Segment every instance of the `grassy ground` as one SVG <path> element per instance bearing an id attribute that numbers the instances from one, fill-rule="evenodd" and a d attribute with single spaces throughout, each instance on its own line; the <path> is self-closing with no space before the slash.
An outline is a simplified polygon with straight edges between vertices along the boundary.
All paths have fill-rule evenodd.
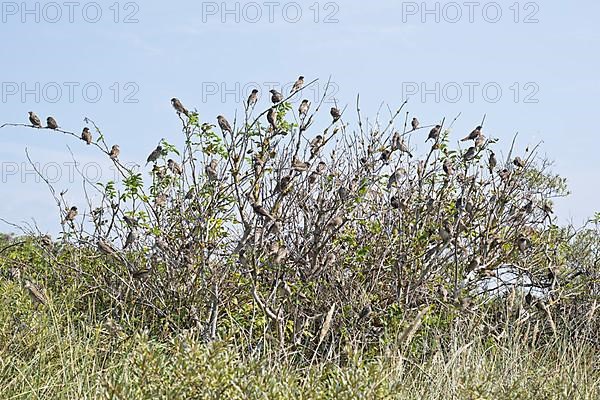
<path id="1" fill-rule="evenodd" d="M 282 398 L 317 399 L 327 398 L 356 399 L 388 398 L 419 399 L 600 399 L 600 356 L 593 347 L 584 343 L 555 339 L 532 348 L 524 343 L 507 338 L 495 340 L 481 333 L 474 336 L 456 335 L 448 339 L 446 346 L 432 346 L 426 351 L 407 351 L 400 346 L 386 345 L 376 353 L 347 349 L 345 360 L 300 362 L 293 351 L 256 351 L 254 355 L 229 341 L 206 344 L 191 335 L 160 341 L 150 339 L 142 333 L 128 335 L 107 324 L 86 323 L 81 317 L 75 320 L 64 305 L 36 308 L 21 287 L 14 283 L 0 281 L 0 399 L 188 399 L 192 398 L 223 399 L 273 399 Z"/>

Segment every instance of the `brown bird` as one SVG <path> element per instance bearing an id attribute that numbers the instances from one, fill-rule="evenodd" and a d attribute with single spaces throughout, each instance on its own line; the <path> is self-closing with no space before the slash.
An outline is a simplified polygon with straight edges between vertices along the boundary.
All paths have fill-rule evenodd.
<path id="1" fill-rule="evenodd" d="M 289 189 L 292 178 L 292 176 L 287 175 L 283 177 L 282 177 L 277 184 L 274 190 L 274 193 L 284 193 Z"/>
<path id="2" fill-rule="evenodd" d="M 335 107 L 332 107 L 330 111 L 330 113 L 333 119 L 333 123 L 337 122 L 341 117 L 341 113 L 339 109 Z"/>
<path id="3" fill-rule="evenodd" d="M 387 164 L 389 163 L 391 155 L 391 153 L 388 149 L 384 149 L 381 153 L 380 158 L 380 160 Z"/>
<path id="4" fill-rule="evenodd" d="M 269 91 L 272 95 L 271 100 L 274 105 L 283 101 L 283 96 L 281 93 L 274 89 L 273 89 Z"/>
<path id="5" fill-rule="evenodd" d="M 110 158 L 114 160 L 117 160 L 120 154 L 120 150 L 119 145 L 113 145 L 109 153 Z"/>
<path id="6" fill-rule="evenodd" d="M 90 128 L 85 127 L 82 132 L 81 137 L 82 140 L 86 142 L 87 145 L 90 145 L 92 142 L 92 135 L 89 129 Z"/>
<path id="7" fill-rule="evenodd" d="M 333 229 L 337 229 L 343 225 L 344 221 L 342 217 L 338 216 L 337 216 L 333 218 L 327 223 L 327 228 Z"/>
<path id="8" fill-rule="evenodd" d="M 64 220 L 67 221 L 71 222 L 75 219 L 78 214 L 78 210 L 76 206 L 73 206 L 68 210 Z"/>
<path id="9" fill-rule="evenodd" d="M 225 117 L 224 117 L 220 115 L 217 117 L 218 123 L 223 132 L 226 132 L 233 133 L 231 126 Z"/>
<path id="10" fill-rule="evenodd" d="M 317 168 L 317 172 L 318 174 L 322 174 L 326 171 L 327 165 L 325 162 L 322 161 L 318 163 Z"/>
<path id="11" fill-rule="evenodd" d="M 270 108 L 267 114 L 267 120 L 268 122 L 271 126 L 273 130 L 276 130 L 277 128 L 277 112 L 276 108 L 272 107 L 274 108 Z"/>
<path id="12" fill-rule="evenodd" d="M 259 91 L 257 89 L 253 89 L 251 93 L 248 98 L 247 102 L 247 106 L 248 108 L 252 107 L 256 104 L 258 99 L 258 95 Z"/>
<path id="13" fill-rule="evenodd" d="M 298 110 L 299 114 L 299 117 L 306 117 L 310 108 L 310 104 L 309 100 L 305 99 L 301 101 L 301 103 Z"/>
<path id="14" fill-rule="evenodd" d="M 133 230 L 131 230 L 128 234 L 123 248 L 126 249 L 132 245 L 137 239 L 137 233 Z"/>
<path id="15" fill-rule="evenodd" d="M 486 139 L 484 135 L 480 135 L 475 139 L 474 143 L 475 147 L 480 148 L 485 144 Z"/>
<path id="16" fill-rule="evenodd" d="M 215 159 L 211 159 L 210 163 L 205 167 L 205 172 L 208 177 L 210 181 L 216 181 L 218 178 L 218 161 Z"/>
<path id="17" fill-rule="evenodd" d="M 56 121 L 53 117 L 51 117 L 51 116 L 47 118 L 47 127 L 48 129 L 52 129 L 54 130 L 58 129 L 58 125 Z"/>
<path id="18" fill-rule="evenodd" d="M 116 251 L 111 245 L 102 239 L 99 239 L 97 243 L 98 249 L 103 253 L 107 255 L 113 255 L 117 252 Z"/>
<path id="19" fill-rule="evenodd" d="M 525 252 L 529 246 L 529 239 L 524 236 L 520 236 L 517 240 L 517 246 L 520 252 Z"/>
<path id="20" fill-rule="evenodd" d="M 439 228 L 438 233 L 443 242 L 447 242 L 451 240 L 452 236 L 452 231 L 447 221 L 444 221 L 442 225 Z"/>
<path id="21" fill-rule="evenodd" d="M 177 175 L 182 175 L 183 171 L 180 165 L 172 159 L 168 159 L 167 164 L 168 169 L 173 173 Z"/>
<path id="22" fill-rule="evenodd" d="M 453 175 L 454 171 L 454 169 L 452 161 L 450 159 L 446 159 L 443 164 L 443 169 L 447 176 Z"/>
<path id="23" fill-rule="evenodd" d="M 31 282 L 26 280 L 24 286 L 28 293 L 32 301 L 37 305 L 45 305 L 48 303 L 48 299 L 41 288 L 38 287 Z"/>
<path id="24" fill-rule="evenodd" d="M 323 145 L 324 143 L 324 139 L 322 135 L 317 135 L 310 143 L 309 145 L 311 150 L 311 156 L 314 157 L 318 154 L 320 149 Z"/>
<path id="25" fill-rule="evenodd" d="M 417 118 L 415 117 L 414 117 L 411 122 L 412 129 L 413 131 L 417 129 L 419 129 L 418 128 L 420 124 Z"/>
<path id="26" fill-rule="evenodd" d="M 176 98 L 172 98 L 171 101 L 171 103 L 173 107 L 177 112 L 179 114 L 185 114 L 188 118 L 189 116 L 189 112 L 183 105 L 180 100 Z"/>
<path id="27" fill-rule="evenodd" d="M 253 204 L 252 207 L 255 213 L 260 216 L 268 219 L 272 221 L 274 221 L 275 220 L 267 210 L 261 205 L 257 204 Z"/>
<path id="28" fill-rule="evenodd" d="M 156 147 L 156 149 L 151 152 L 147 159 L 147 163 L 153 163 L 157 161 L 159 157 L 163 154 L 163 149 L 160 145 Z"/>
<path id="29" fill-rule="evenodd" d="M 408 155 L 411 159 L 413 156 L 408 147 L 404 141 L 405 140 L 400 139 L 399 143 L 397 144 L 400 151 L 400 152 L 408 154 Z"/>
<path id="30" fill-rule="evenodd" d="M 136 219 L 129 217 L 125 215 L 124 214 L 123 219 L 128 226 L 131 227 L 136 227 L 138 223 L 138 222 Z"/>
<path id="31" fill-rule="evenodd" d="M 439 137 L 441 128 L 441 125 L 436 125 L 430 132 L 428 136 L 427 141 L 431 139 L 432 139 L 435 141 L 437 141 Z"/>
<path id="32" fill-rule="evenodd" d="M 292 167 L 295 171 L 300 172 L 304 172 L 308 170 L 310 166 L 311 165 L 307 162 L 300 161 L 295 155 L 292 162 Z"/>
<path id="33" fill-rule="evenodd" d="M 290 93 L 292 93 L 296 92 L 301 89 L 304 85 L 304 76 L 300 76 L 296 82 L 294 84 L 292 89 Z"/>
<path id="34" fill-rule="evenodd" d="M 481 126 L 477 126 L 468 136 L 460 140 L 462 141 L 462 142 L 470 140 L 474 140 L 478 138 L 481 134 L 482 127 Z"/>
<path id="35" fill-rule="evenodd" d="M 466 161 L 470 161 L 474 159 L 476 154 L 476 148 L 472 146 L 467 151 L 463 156 L 463 159 Z"/>
<path id="36" fill-rule="evenodd" d="M 30 111 L 29 112 L 29 120 L 33 126 L 37 128 L 41 128 L 42 126 L 40 119 L 34 112 Z"/>
<path id="37" fill-rule="evenodd" d="M 499 175 L 502 181 L 507 181 L 510 177 L 510 171 L 507 169 L 502 169 L 504 170 L 500 171 Z"/>
<path id="38" fill-rule="evenodd" d="M 513 160 L 513 164 L 518 167 L 520 168 L 524 168 L 526 166 L 526 162 L 521 158 L 518 156 Z"/>
<path id="39" fill-rule="evenodd" d="M 494 152 L 490 150 L 490 155 L 488 160 L 488 164 L 490 172 L 493 172 L 497 165 L 497 160 Z"/>

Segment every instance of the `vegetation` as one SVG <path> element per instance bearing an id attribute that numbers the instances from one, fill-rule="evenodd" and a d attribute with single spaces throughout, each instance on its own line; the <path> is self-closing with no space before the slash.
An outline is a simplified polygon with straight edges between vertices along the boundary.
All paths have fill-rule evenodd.
<path id="1" fill-rule="evenodd" d="M 274 96 L 272 107 L 259 114 L 250 100 L 243 119 L 231 124 L 221 117 L 215 126 L 173 99 L 182 127 L 184 146 L 180 149 L 163 139 L 147 160 L 152 167 L 126 167 L 121 155 L 91 120 L 84 140 L 106 154 L 122 174 L 121 182 L 89 182 L 82 176 L 88 190 L 102 194 L 98 204 L 88 197 L 89 211 L 51 189 L 59 206 L 62 234 L 55 240 L 31 230 L 18 237 L 4 237 L 0 246 L 0 393 L 2 398 L 511 398 L 599 398 L 598 307 L 599 216 L 582 229 L 554 225 L 551 199 L 568 194 L 566 184 L 533 149 L 517 150 L 513 143 L 505 160 L 495 158 L 496 138 L 486 138 L 482 126 L 464 139 L 466 149 L 451 147 L 452 123 L 410 124 L 405 102 L 386 122 L 365 123 L 357 106 L 358 125 L 354 131 L 344 120 L 348 111 L 334 109 L 324 118 L 319 111 L 324 103 L 296 111 L 290 100 Z M 431 148 L 420 157 L 413 157 L 415 143 L 431 143 Z M 80 135 L 50 126 L 52 134 Z M 508 267 L 515 279 L 502 279 Z"/>

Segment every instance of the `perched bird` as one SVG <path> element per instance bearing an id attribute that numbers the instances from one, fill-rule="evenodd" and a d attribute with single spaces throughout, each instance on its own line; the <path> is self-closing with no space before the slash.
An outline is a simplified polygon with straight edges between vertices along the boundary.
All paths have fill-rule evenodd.
<path id="1" fill-rule="evenodd" d="M 469 148 L 463 156 L 464 161 L 470 161 L 474 159 L 476 154 L 476 148 L 472 146 L 472 147 Z"/>
<path id="2" fill-rule="evenodd" d="M 435 141 L 437 141 L 439 137 L 441 128 L 441 125 L 436 125 L 430 132 L 428 136 L 427 141 L 431 139 L 432 139 Z"/>
<path id="3" fill-rule="evenodd" d="M 526 251 L 529 246 L 529 239 L 524 236 L 520 236 L 517 240 L 517 243 L 516 243 L 519 250 L 519 251 L 524 252 Z"/>
<path id="4" fill-rule="evenodd" d="M 311 156 L 314 157 L 318 154 L 320 149 L 323 145 L 324 143 L 324 139 L 322 135 L 317 135 L 310 143 L 309 145 L 311 150 Z"/>
<path id="5" fill-rule="evenodd" d="M 109 153 L 110 158 L 114 160 L 117 160 L 120 154 L 120 150 L 119 145 L 113 145 Z"/>
<path id="6" fill-rule="evenodd" d="M 358 321 L 360 321 L 367 318 L 371 315 L 372 311 L 372 307 L 371 304 L 366 304 L 360 312 L 358 316 Z"/>
<path id="7" fill-rule="evenodd" d="M 307 162 L 300 161 L 295 155 L 292 162 L 292 169 L 293 169 L 297 172 L 304 172 L 308 170 L 310 166 L 311 165 Z"/>
<path id="8" fill-rule="evenodd" d="M 327 165 L 325 162 L 321 161 L 320 161 L 317 166 L 317 172 L 318 174 L 322 174 L 326 171 Z"/>
<path id="9" fill-rule="evenodd" d="M 415 117 L 414 117 L 411 122 L 412 129 L 413 131 L 417 129 L 419 129 L 418 128 L 420 124 L 417 118 Z"/>
<path id="10" fill-rule="evenodd" d="M 304 85 L 304 76 L 300 76 L 296 82 L 294 84 L 292 89 L 290 93 L 292 93 L 296 92 L 301 89 Z"/>
<path id="11" fill-rule="evenodd" d="M 164 207 L 167 203 L 167 195 L 163 193 L 159 193 L 155 198 L 154 205 L 159 208 L 160 208 Z"/>
<path id="12" fill-rule="evenodd" d="M 292 178 L 293 177 L 289 175 L 285 175 L 287 176 L 282 177 L 277 184 L 274 190 L 274 193 L 284 193 L 289 189 Z"/>
<path id="13" fill-rule="evenodd" d="M 450 227 L 447 221 L 445 221 L 439 228 L 438 233 L 443 242 L 447 242 L 451 240 L 452 236 L 451 228 Z"/>
<path id="14" fill-rule="evenodd" d="M 443 169 L 446 175 L 451 176 L 449 175 L 453 175 L 454 171 L 454 167 L 452 162 L 450 159 L 446 159 L 443 164 Z"/>
<path id="15" fill-rule="evenodd" d="M 337 122 L 341 117 L 341 113 L 339 109 L 335 107 L 332 107 L 330 111 L 330 113 L 333 119 L 333 123 Z"/>
<path id="16" fill-rule="evenodd" d="M 484 135 L 480 135 L 475 139 L 474 143 L 475 147 L 480 148 L 485 144 L 486 139 Z"/>
<path id="17" fill-rule="evenodd" d="M 24 286 L 28 293 L 32 301 L 37 305 L 45 305 L 48 303 L 48 299 L 41 288 L 38 287 L 31 282 L 26 280 Z"/>
<path id="18" fill-rule="evenodd" d="M 277 128 L 277 112 L 276 108 L 272 107 L 274 108 L 270 108 L 267 114 L 267 121 L 275 131 Z"/>
<path id="19" fill-rule="evenodd" d="M 306 117 L 310 108 L 310 104 L 309 100 L 305 99 L 301 101 L 301 103 L 298 110 L 299 114 L 299 117 Z"/>
<path id="20" fill-rule="evenodd" d="M 398 131 L 394 131 L 393 136 L 392 134 L 391 145 L 392 151 L 394 151 L 399 150 L 400 146 L 400 143 L 402 139 L 401 135 Z"/>
<path id="21" fill-rule="evenodd" d="M 272 95 L 271 98 L 272 103 L 275 104 L 279 103 L 283 101 L 283 96 L 281 93 L 274 89 L 273 89 L 269 91 Z"/>
<path id="22" fill-rule="evenodd" d="M 342 217 L 341 216 L 337 216 L 333 218 L 327 223 L 327 228 L 333 229 L 337 229 L 343 225 L 344 221 Z"/>
<path id="23" fill-rule="evenodd" d="M 42 126 L 40 119 L 34 112 L 30 111 L 29 112 L 29 120 L 33 126 L 37 128 L 41 128 Z"/>
<path id="24" fill-rule="evenodd" d="M 73 206 L 68 210 L 66 215 L 65 217 L 65 221 L 67 221 L 71 222 L 75 219 L 78 214 L 78 210 L 76 206 Z"/>
<path id="25" fill-rule="evenodd" d="M 507 181 L 510 177 L 510 171 L 507 169 L 502 169 L 504 170 L 500 171 L 499 175 L 502 181 Z"/>
<path id="26" fill-rule="evenodd" d="M 86 142 L 87 145 L 90 145 L 92 142 L 92 135 L 89 129 L 90 128 L 85 127 L 82 132 L 81 137 L 82 140 Z"/>
<path id="27" fill-rule="evenodd" d="M 253 89 L 251 93 L 248 98 L 247 102 L 247 106 L 248 108 L 252 107 L 256 104 L 258 99 L 258 95 L 259 91 L 257 89 Z"/>
<path id="28" fill-rule="evenodd" d="M 138 222 L 136 219 L 129 217 L 125 215 L 124 214 L 123 219 L 128 226 L 131 227 L 136 227 L 138 223 Z"/>
<path id="29" fill-rule="evenodd" d="M 513 164 L 518 167 L 520 168 L 524 168 L 526 166 L 526 162 L 521 158 L 518 156 L 513 160 Z"/>
<path id="30" fill-rule="evenodd" d="M 218 123 L 223 132 L 226 132 L 233 133 L 231 126 L 225 117 L 224 117 L 220 115 L 217 117 Z"/>
<path id="31" fill-rule="evenodd" d="M 482 127 L 480 126 L 478 126 L 467 136 L 465 138 L 461 139 L 462 142 L 470 140 L 476 140 L 481 134 Z"/>
<path id="32" fill-rule="evenodd" d="M 400 201 L 397 196 L 392 196 L 390 199 L 390 203 L 391 207 L 395 209 L 399 209 L 400 207 Z"/>
<path id="33" fill-rule="evenodd" d="M 173 173 L 177 175 L 182 175 L 183 171 L 180 165 L 172 159 L 168 159 L 167 164 L 168 169 Z"/>
<path id="34" fill-rule="evenodd" d="M 401 177 L 405 172 L 405 170 L 401 168 L 399 168 L 392 173 L 388 179 L 388 181 L 387 188 L 390 189 L 391 188 L 399 182 Z"/>
<path id="35" fill-rule="evenodd" d="M 380 158 L 380 160 L 387 164 L 389 163 L 391 155 L 391 153 L 388 149 L 384 149 L 381 153 Z"/>
<path id="36" fill-rule="evenodd" d="M 157 161 L 159 157 L 161 157 L 163 150 L 162 146 L 159 145 L 151 152 L 147 159 L 147 163 L 153 163 Z"/>
<path id="37" fill-rule="evenodd" d="M 413 156 L 408 147 L 404 141 L 405 140 L 400 139 L 400 141 L 398 144 L 398 148 L 400 151 L 400 152 L 408 154 L 408 155 L 411 159 Z"/>
<path id="38" fill-rule="evenodd" d="M 134 230 L 130 230 L 128 234 L 123 248 L 126 249 L 132 245 L 137 239 L 137 234 Z"/>
<path id="39" fill-rule="evenodd" d="M 176 98 L 172 98 L 171 101 L 171 103 L 173 107 L 177 112 L 179 114 L 185 114 L 188 118 L 189 116 L 189 112 L 183 105 L 180 100 Z"/>
<path id="40" fill-rule="evenodd" d="M 205 172 L 208 177 L 210 181 L 216 181 L 218 178 L 218 161 L 215 159 L 211 159 L 210 163 L 205 167 Z"/>
<path id="41" fill-rule="evenodd" d="M 494 152 L 490 150 L 490 155 L 488 160 L 488 164 L 490 172 L 493 172 L 497 165 L 497 160 Z"/>
<path id="42" fill-rule="evenodd" d="M 117 252 L 116 251 L 111 245 L 102 239 L 98 239 L 97 245 L 99 250 L 103 253 L 107 255 L 113 255 Z"/>
<path id="43" fill-rule="evenodd" d="M 54 130 L 58 129 L 58 125 L 56 121 L 53 117 L 51 117 L 51 116 L 47 118 L 47 127 L 48 129 L 52 129 Z"/>
<path id="44" fill-rule="evenodd" d="M 252 207 L 255 213 L 260 216 L 268 219 L 272 221 L 276 220 L 271 215 L 262 205 L 258 204 L 252 204 Z"/>
<path id="45" fill-rule="evenodd" d="M 318 172 L 314 171 L 309 175 L 308 180 L 309 184 L 312 185 L 317 182 L 318 179 L 320 175 Z"/>

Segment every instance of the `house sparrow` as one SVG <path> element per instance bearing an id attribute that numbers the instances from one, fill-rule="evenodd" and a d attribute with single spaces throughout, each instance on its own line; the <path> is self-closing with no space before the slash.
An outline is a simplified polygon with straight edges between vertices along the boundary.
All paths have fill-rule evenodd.
<path id="1" fill-rule="evenodd" d="M 34 112 L 30 111 L 29 112 L 29 120 L 33 126 L 37 128 L 41 128 L 42 126 L 40 119 Z"/>
<path id="2" fill-rule="evenodd" d="M 205 172 L 208 177 L 210 181 L 216 181 L 218 178 L 218 161 L 215 159 L 211 159 L 210 163 L 205 167 Z"/>
<path id="3" fill-rule="evenodd" d="M 417 130 L 420 124 L 417 118 L 416 117 L 412 119 L 411 124 L 413 132 L 416 128 Z"/>
<path id="4" fill-rule="evenodd" d="M 324 139 L 322 135 L 317 135 L 310 143 L 309 145 L 311 150 L 311 156 L 314 157 L 318 154 L 321 147 L 324 143 Z"/>
<path id="5" fill-rule="evenodd" d="M 481 134 L 481 131 L 482 127 L 480 126 L 478 126 L 466 137 L 460 140 L 462 141 L 462 142 L 470 140 L 474 140 L 478 138 Z"/>
<path id="6" fill-rule="evenodd" d="M 299 114 L 299 117 L 306 117 L 307 114 L 310 108 L 310 104 L 309 100 L 305 99 L 304 98 L 301 103 L 298 110 Z"/>
<path id="7" fill-rule="evenodd" d="M 497 160 L 494 152 L 490 150 L 490 155 L 488 160 L 488 164 L 490 172 L 493 172 L 497 165 Z"/>
<path id="8" fill-rule="evenodd" d="M 176 98 L 172 98 L 171 101 L 171 103 L 174 109 L 180 114 L 184 114 L 188 117 L 189 117 L 189 113 L 187 109 L 183 106 L 180 100 Z"/>
<path id="9" fill-rule="evenodd" d="M 256 104 L 258 99 L 258 95 L 259 91 L 257 89 L 253 89 L 251 93 L 248 98 L 247 102 L 247 106 L 248 108 L 252 107 Z"/>
<path id="10" fill-rule="evenodd" d="M 292 168 L 297 172 L 304 172 L 308 170 L 310 166 L 309 162 L 304 162 L 300 160 L 296 157 L 294 156 L 292 163 Z"/>
<path id="11" fill-rule="evenodd" d="M 225 132 L 233 133 L 231 126 L 225 117 L 224 117 L 220 115 L 217 117 L 218 123 L 222 131 Z"/>
<path id="12" fill-rule="evenodd" d="M 58 129 L 58 125 L 55 119 L 51 116 L 47 118 L 47 128 L 55 130 Z"/>
<path id="13" fill-rule="evenodd" d="M 117 252 L 116 251 L 111 245 L 102 239 L 99 239 L 97 243 L 98 249 L 103 253 L 107 255 L 113 255 Z"/>
<path id="14" fill-rule="evenodd" d="M 300 76 L 296 82 L 294 84 L 292 89 L 290 93 L 292 93 L 296 92 L 302 88 L 304 84 L 304 76 Z"/>
<path id="15" fill-rule="evenodd" d="M 274 108 L 270 108 L 267 114 L 267 120 L 268 122 L 271 126 L 273 130 L 276 130 L 277 128 L 277 112 L 276 108 L 272 107 Z"/>
<path id="16" fill-rule="evenodd" d="M 75 219 L 78 214 L 78 210 L 77 207 L 73 206 L 68 211 L 65 217 L 65 221 L 67 221 L 71 222 Z"/>
<path id="17" fill-rule="evenodd" d="M 463 159 L 466 161 L 470 161 L 474 159 L 476 154 L 476 148 L 472 146 L 472 147 L 469 148 L 463 156 Z"/>
<path id="18" fill-rule="evenodd" d="M 274 89 L 273 89 L 269 91 L 272 95 L 271 100 L 273 104 L 277 104 L 283 101 L 283 96 L 281 93 Z"/>
<path id="19" fill-rule="evenodd" d="M 275 220 L 267 210 L 261 205 L 257 204 L 253 204 L 252 207 L 255 213 L 260 216 L 268 219 L 272 221 L 274 221 Z"/>
<path id="20" fill-rule="evenodd" d="M 167 162 L 167 166 L 169 170 L 173 173 L 177 175 L 182 175 L 183 171 L 181 167 L 178 163 L 171 159 L 170 158 Z"/>
<path id="21" fill-rule="evenodd" d="M 520 168 L 524 168 L 526 166 L 526 162 L 521 158 L 517 156 L 513 161 L 513 164 L 518 167 Z"/>
<path id="22" fill-rule="evenodd" d="M 341 117 L 341 113 L 339 109 L 335 107 L 332 107 L 330 111 L 330 113 L 333 119 L 333 123 L 337 122 Z"/>
<path id="23" fill-rule="evenodd" d="M 113 145 L 109 153 L 110 158 L 113 160 L 117 160 L 120 154 L 120 150 L 119 145 Z"/>
<path id="24" fill-rule="evenodd" d="M 432 139 L 435 141 L 437 141 L 439 137 L 441 128 L 441 125 L 436 125 L 430 132 L 428 136 L 427 141 L 431 139 Z"/>
<path id="25" fill-rule="evenodd" d="M 156 147 L 156 149 L 151 152 L 147 159 L 147 163 L 152 163 L 156 162 L 163 152 L 163 149 L 160 145 Z"/>
<path id="26" fill-rule="evenodd" d="M 82 132 L 81 137 L 82 140 L 86 142 L 87 145 L 90 145 L 92 142 L 92 135 L 89 129 L 90 128 L 85 127 Z"/>
<path id="27" fill-rule="evenodd" d="M 48 299 L 41 288 L 38 287 L 31 282 L 26 279 L 24 286 L 28 293 L 32 301 L 37 305 L 45 305 L 48 303 Z"/>

